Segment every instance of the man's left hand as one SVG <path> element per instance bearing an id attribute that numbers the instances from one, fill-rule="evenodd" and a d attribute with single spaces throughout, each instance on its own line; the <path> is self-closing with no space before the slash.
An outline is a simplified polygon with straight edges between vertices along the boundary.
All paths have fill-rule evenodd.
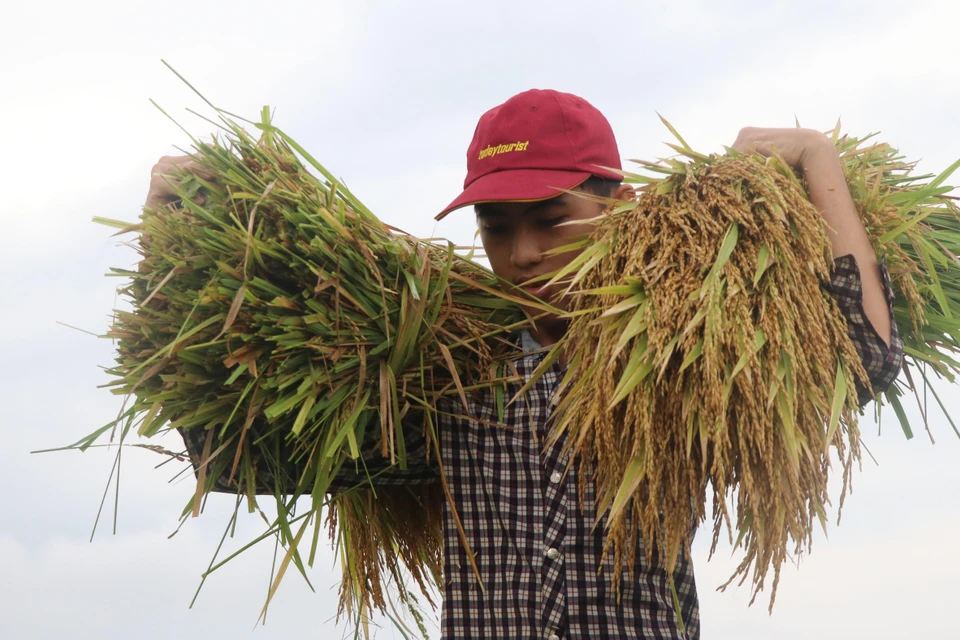
<path id="1" fill-rule="evenodd" d="M 767 157 L 777 152 L 785 162 L 795 169 L 802 171 L 808 171 L 812 162 L 818 162 L 826 155 L 838 156 L 835 147 L 826 135 L 814 129 L 798 128 L 768 128 L 746 127 L 741 129 L 737 138 L 731 148 L 739 153 L 748 154 L 755 152 Z"/>
<path id="2" fill-rule="evenodd" d="M 784 161 L 804 176 L 808 198 L 821 213 L 827 223 L 827 236 L 830 242 L 833 256 L 853 255 L 861 276 L 864 314 L 888 347 L 892 338 L 892 318 L 889 311 L 876 254 L 848 189 L 839 153 L 830 138 L 817 130 L 798 128 L 760 128 L 748 127 L 741 130 L 731 149 L 746 155 L 755 152 L 768 157 L 777 152 Z"/>

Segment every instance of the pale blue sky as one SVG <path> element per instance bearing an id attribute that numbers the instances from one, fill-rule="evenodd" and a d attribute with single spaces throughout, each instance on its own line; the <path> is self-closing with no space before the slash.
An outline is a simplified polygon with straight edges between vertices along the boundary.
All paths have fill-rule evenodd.
<path id="1" fill-rule="evenodd" d="M 67 444 L 111 419 L 121 401 L 96 386 L 107 381 L 99 366 L 111 363 L 111 344 L 61 327 L 57 320 L 101 332 L 116 298 L 105 271 L 134 261 L 91 216 L 136 219 L 153 162 L 185 139 L 146 100 L 153 97 L 201 136 L 209 127 L 181 110 L 201 105 L 158 61 L 165 57 L 215 102 L 241 114 L 256 115 L 263 103 L 277 107 L 277 121 L 339 176 L 385 221 L 419 235 L 442 235 L 466 244 L 473 238 L 469 212 L 435 225 L 432 215 L 457 194 L 463 177 L 466 148 L 480 113 L 524 88 L 554 88 L 581 94 L 609 116 L 625 158 L 651 158 L 667 152 L 656 110 L 671 120 L 697 149 L 717 150 L 746 125 L 832 127 L 839 115 L 854 134 L 878 130 L 928 171 L 939 170 L 960 156 L 960 67 L 953 49 L 960 10 L 953 1 L 789 2 L 385 2 L 48 2 L 6 2 L 0 27 L 0 121 L 4 126 L 0 171 L 0 213 L 6 238 L 0 251 L 0 392 L 5 438 L 0 453 L 0 486 L 5 488 L 0 524 L 0 639 L 118 639 L 339 637 L 346 629 L 333 625 L 336 574 L 328 551 L 312 574 L 316 595 L 291 574 L 279 592 L 266 627 L 252 631 L 267 587 L 272 548 L 258 549 L 212 576 L 193 611 L 186 608 L 225 524 L 232 499 L 211 500 L 209 512 L 168 541 L 193 483 L 168 484 L 170 465 L 154 471 L 157 455 L 132 450 L 124 464 L 118 536 L 103 527 L 92 545 L 87 540 L 110 464 L 106 451 L 28 456 L 29 450 Z M 705 639 L 951 637 L 960 551 L 954 541 L 960 522 L 960 442 L 937 411 L 931 411 L 935 447 L 918 426 L 916 439 L 907 443 L 889 414 L 880 438 L 871 426 L 866 442 L 882 466 L 864 463 L 842 521 L 799 567 L 785 571 L 772 617 L 763 603 L 748 609 L 746 592 L 714 593 L 734 565 L 726 547 L 708 564 L 705 535 L 695 545 Z M 242 521 L 237 543 L 255 535 L 261 525 L 253 518 Z M 953 411 L 960 415 L 955 389 L 941 386 Z"/>

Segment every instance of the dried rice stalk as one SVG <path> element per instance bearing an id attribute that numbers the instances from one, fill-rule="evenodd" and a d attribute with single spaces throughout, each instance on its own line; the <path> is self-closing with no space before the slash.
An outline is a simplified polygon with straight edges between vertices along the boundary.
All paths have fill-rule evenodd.
<path id="1" fill-rule="evenodd" d="M 553 437 L 565 436 L 567 451 L 585 461 L 581 473 L 593 472 L 600 514 L 609 506 L 607 551 L 614 554 L 616 568 L 633 561 L 638 534 L 645 540 L 648 561 L 657 550 L 671 574 L 679 554 L 687 550 L 690 530 L 705 518 L 708 496 L 713 506 L 713 552 L 725 523 L 744 556 L 732 579 L 751 580 L 754 599 L 773 568 L 772 607 L 782 564 L 789 554 L 809 550 L 815 521 L 826 527 L 831 451 L 841 463 L 844 497 L 860 457 L 857 384 L 870 385 L 836 304 L 820 283 L 830 278 L 831 260 L 822 216 L 808 201 L 798 177 L 777 158 L 700 155 L 682 143 L 674 147 L 690 161 L 669 160 L 652 167 L 666 178 L 632 177 L 647 183 L 633 203 L 613 207 L 578 248 L 585 249 L 570 267 L 570 331 L 555 349 L 564 349 L 570 363 Z M 958 210 L 939 185 L 956 165 L 928 185 L 916 185 L 907 165 L 886 144 L 860 149 L 860 141 L 835 134 L 859 210 L 899 289 L 896 312 L 912 365 L 924 359 L 951 380 L 959 365 L 943 352 L 957 350 L 960 311 Z M 910 435 L 895 387 L 886 393 Z M 915 252 L 929 253 L 920 264 Z"/>

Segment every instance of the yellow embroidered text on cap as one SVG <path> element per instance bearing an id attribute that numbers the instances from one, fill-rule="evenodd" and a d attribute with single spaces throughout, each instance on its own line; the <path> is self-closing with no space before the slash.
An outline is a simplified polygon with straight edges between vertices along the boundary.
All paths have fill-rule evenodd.
<path id="1" fill-rule="evenodd" d="M 519 142 L 507 144 L 501 144 L 494 147 L 489 145 L 480 152 L 478 159 L 482 159 L 495 156 L 503 153 L 507 153 L 515 151 L 526 151 L 530 141 Z"/>

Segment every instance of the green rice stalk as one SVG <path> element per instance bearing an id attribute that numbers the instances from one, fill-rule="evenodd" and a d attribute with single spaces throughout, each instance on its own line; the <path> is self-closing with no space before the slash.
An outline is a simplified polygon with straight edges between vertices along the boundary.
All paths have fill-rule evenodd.
<path id="1" fill-rule="evenodd" d="M 266 109 L 256 138 L 221 112 L 223 134 L 204 144 L 195 139 L 193 157 L 204 171 L 180 176 L 175 189 L 183 201 L 156 211 L 145 211 L 136 225 L 100 220 L 139 235 L 134 244 L 142 257 L 136 270 L 113 269 L 115 275 L 130 279 L 120 290 L 133 309 L 117 312 L 107 336 L 117 342 L 117 362 L 110 370 L 112 392 L 130 397 L 125 414 L 140 436 L 148 438 L 175 428 L 204 445 L 195 495 L 184 515 L 199 515 L 205 495 L 216 488 L 247 497 L 250 511 L 258 510 L 257 480 L 272 477 L 279 512 L 272 527 L 287 551 L 268 596 L 268 604 L 286 570 L 312 564 L 324 518 L 341 557 L 341 611 L 360 624 L 374 609 L 387 613 L 389 584 L 396 590 L 402 608 L 414 608 L 414 585 L 431 605 L 431 591 L 441 585 L 444 492 L 439 488 L 416 486 L 372 487 L 370 464 L 408 469 L 405 442 L 412 424 L 432 446 L 437 400 L 447 396 L 466 398 L 470 390 L 499 383 L 504 359 L 516 356 L 516 347 L 507 335 L 525 322 L 511 296 L 497 293 L 499 283 L 490 271 L 456 254 L 453 246 L 420 241 L 383 224 L 306 152 L 271 123 Z M 296 529 L 290 524 L 298 497 L 309 496 L 310 514 Z M 354 489 L 336 495 L 331 484 L 346 472 L 357 478 Z"/>

